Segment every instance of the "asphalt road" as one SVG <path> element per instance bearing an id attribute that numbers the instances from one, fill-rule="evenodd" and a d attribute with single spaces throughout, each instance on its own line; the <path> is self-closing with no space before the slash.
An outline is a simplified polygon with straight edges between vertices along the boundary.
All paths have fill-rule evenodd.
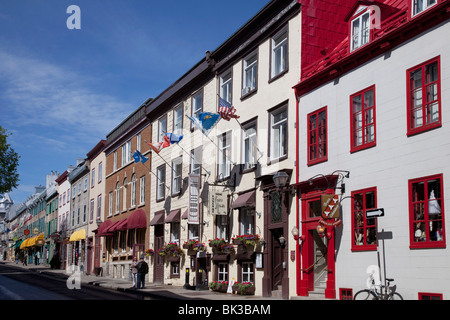
<path id="1" fill-rule="evenodd" d="M 66 278 L 56 277 L 39 273 L 31 270 L 26 270 L 12 266 L 0 264 L 0 300 L 137 300 L 142 299 L 140 296 L 82 283 L 77 289 L 73 284 L 69 289 Z"/>

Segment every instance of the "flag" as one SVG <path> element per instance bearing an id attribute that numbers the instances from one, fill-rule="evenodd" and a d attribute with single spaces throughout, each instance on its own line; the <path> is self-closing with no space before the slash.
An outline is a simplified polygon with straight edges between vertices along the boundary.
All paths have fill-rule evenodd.
<path id="1" fill-rule="evenodd" d="M 232 118 L 238 118 L 240 117 L 235 114 L 236 113 L 236 109 L 227 101 L 224 99 L 219 97 L 219 105 L 218 112 L 221 117 L 225 120 L 228 121 Z"/>
<path id="2" fill-rule="evenodd" d="M 200 129 L 207 136 L 212 129 L 216 124 L 217 124 L 220 119 L 220 115 L 215 113 L 206 112 L 203 112 L 199 113 L 198 118 L 197 117 L 193 117 L 187 116 L 193 123 L 196 127 Z"/>
<path id="3" fill-rule="evenodd" d="M 137 163 L 141 161 L 143 163 L 145 163 L 148 159 L 148 158 L 144 156 L 143 156 L 137 149 L 133 155 L 134 160 L 135 158 L 135 163 Z"/>
<path id="4" fill-rule="evenodd" d="M 173 133 L 166 133 L 166 135 L 169 139 L 171 144 L 175 143 L 179 143 L 182 140 L 183 136 L 184 135 L 177 135 Z"/>
<path id="5" fill-rule="evenodd" d="M 159 153 L 162 149 L 170 146 L 170 141 L 168 137 L 166 136 L 164 136 L 164 141 L 163 141 L 156 143 L 151 143 L 147 142 L 147 143 L 153 150 L 154 151 L 159 154 Z"/>

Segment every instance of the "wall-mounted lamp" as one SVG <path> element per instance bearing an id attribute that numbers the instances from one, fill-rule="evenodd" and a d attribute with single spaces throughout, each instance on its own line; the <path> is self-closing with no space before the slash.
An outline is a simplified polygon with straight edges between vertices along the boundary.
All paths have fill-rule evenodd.
<path id="1" fill-rule="evenodd" d="M 330 240 L 332 236 L 332 233 L 330 232 L 326 232 L 326 228 L 320 224 L 319 224 L 316 229 L 320 237 L 325 237 L 325 235 L 327 239 Z"/>
<path id="2" fill-rule="evenodd" d="M 279 237 L 279 241 L 282 248 L 283 247 L 285 246 L 287 241 L 285 237 L 283 235 Z"/>
<path id="3" fill-rule="evenodd" d="M 259 242 L 263 249 L 264 250 L 265 250 L 266 242 L 262 237 Z"/>
<path id="4" fill-rule="evenodd" d="M 299 239 L 299 230 L 295 225 L 291 231 L 291 233 L 296 241 Z"/>
<path id="5" fill-rule="evenodd" d="M 273 176 L 273 180 L 277 188 L 281 188 L 285 187 L 289 179 L 289 175 L 283 171 L 279 171 Z"/>
<path id="6" fill-rule="evenodd" d="M 203 221 L 203 225 L 207 225 L 209 228 L 209 221 Z"/>

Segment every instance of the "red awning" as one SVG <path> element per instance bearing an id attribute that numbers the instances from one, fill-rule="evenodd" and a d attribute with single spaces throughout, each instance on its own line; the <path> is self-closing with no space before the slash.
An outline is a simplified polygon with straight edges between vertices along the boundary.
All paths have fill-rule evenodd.
<path id="1" fill-rule="evenodd" d="M 182 217 L 183 221 L 184 220 L 188 219 L 189 213 L 189 208 L 187 208 L 183 214 Z"/>
<path id="2" fill-rule="evenodd" d="M 115 229 L 117 226 L 121 221 L 115 221 L 117 222 L 113 222 L 109 227 L 105 229 L 105 233 L 108 235 L 112 235 L 112 234 L 115 230 Z"/>
<path id="3" fill-rule="evenodd" d="M 181 209 L 179 209 L 171 211 L 165 220 L 165 223 L 180 222 L 180 217 Z"/>
<path id="4" fill-rule="evenodd" d="M 114 227 L 114 230 L 109 229 L 111 230 L 109 231 L 122 231 L 127 229 L 127 225 L 128 219 L 126 218 L 127 219 L 120 220 L 118 224 Z"/>
<path id="5" fill-rule="evenodd" d="M 140 209 L 135 211 L 129 216 L 128 221 L 126 227 L 128 229 L 134 229 L 147 228 L 147 221 L 145 211 L 142 209 Z"/>
<path id="6" fill-rule="evenodd" d="M 256 192 L 255 191 L 251 191 L 243 194 L 239 196 L 238 197 L 233 203 L 232 205 L 232 209 L 237 209 L 243 207 L 254 207 L 255 205 L 256 199 L 256 195 L 255 197 Z"/>
<path id="7" fill-rule="evenodd" d="M 97 236 L 107 236 L 106 229 L 107 229 L 112 225 L 112 221 L 110 220 L 106 220 L 101 224 L 97 230 Z"/>
<path id="8" fill-rule="evenodd" d="M 165 210 L 160 210 L 162 211 L 155 212 L 154 217 L 151 221 L 150 224 L 150 226 L 161 224 L 164 224 L 164 218 Z"/>

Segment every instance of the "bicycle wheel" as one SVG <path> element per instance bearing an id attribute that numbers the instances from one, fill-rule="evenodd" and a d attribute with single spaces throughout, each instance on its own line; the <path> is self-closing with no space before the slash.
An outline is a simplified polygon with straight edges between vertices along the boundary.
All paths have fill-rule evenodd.
<path id="1" fill-rule="evenodd" d="M 376 296 L 375 296 L 373 292 L 367 289 L 365 289 L 357 292 L 354 296 L 354 300 L 378 300 Z"/>
<path id="2" fill-rule="evenodd" d="M 388 300 L 403 300 L 403 298 L 399 293 L 395 292 L 393 294 L 389 296 Z"/>

